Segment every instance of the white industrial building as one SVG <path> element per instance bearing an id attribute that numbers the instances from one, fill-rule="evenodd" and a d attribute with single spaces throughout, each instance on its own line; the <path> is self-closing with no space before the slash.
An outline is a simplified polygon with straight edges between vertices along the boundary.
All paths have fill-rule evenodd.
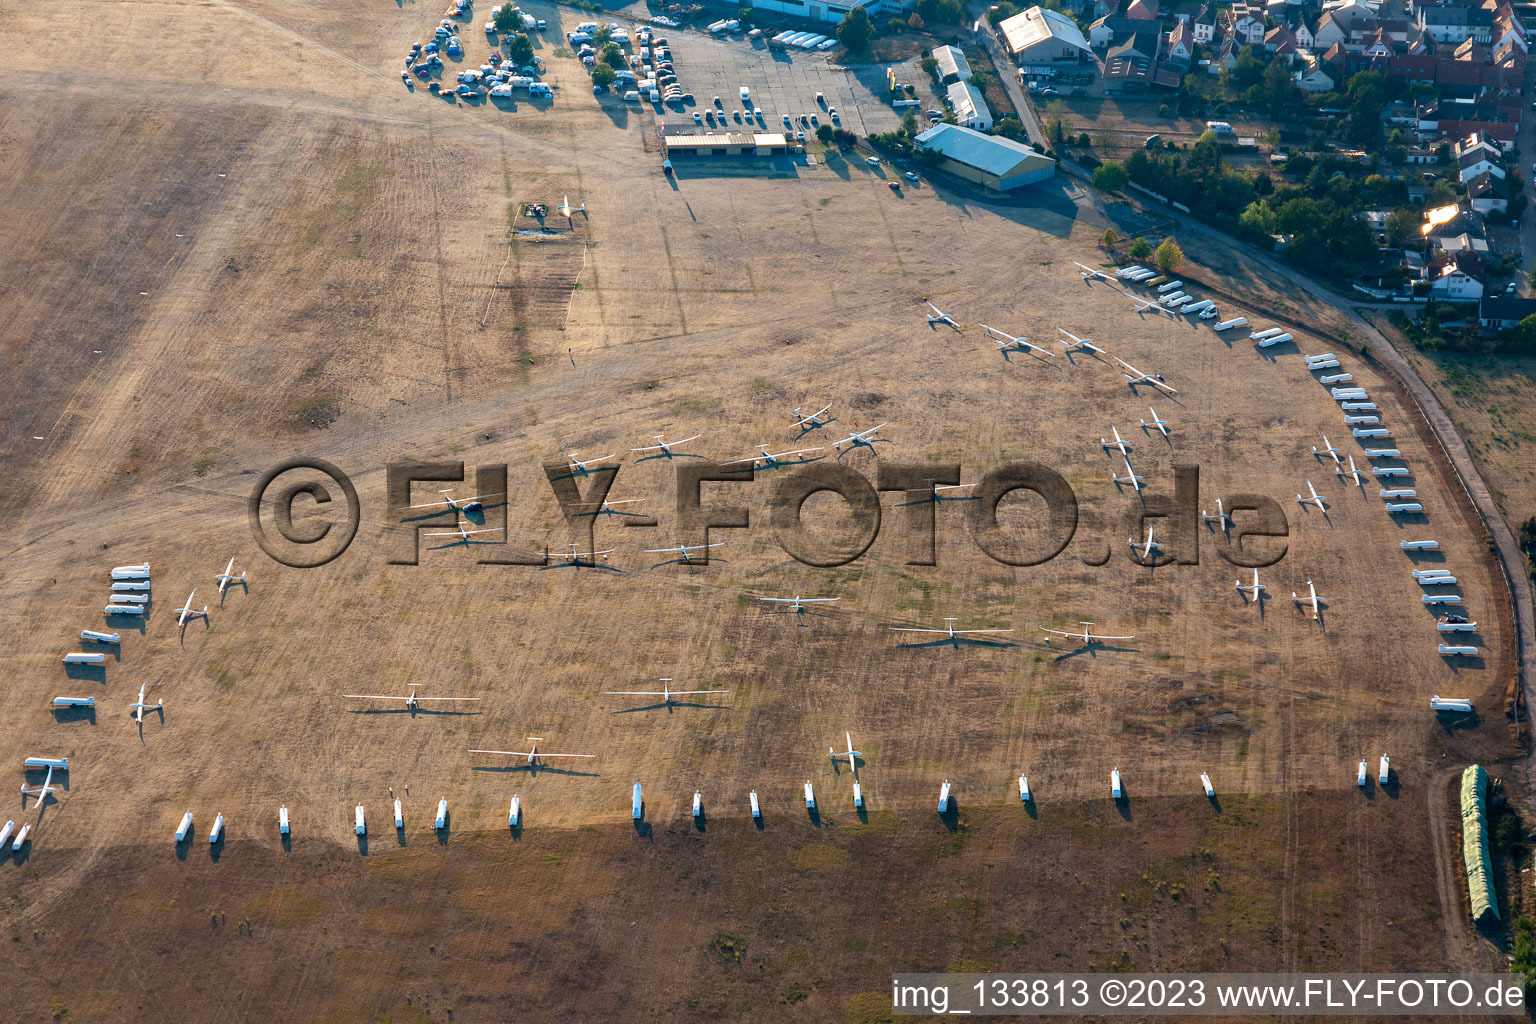
<path id="1" fill-rule="evenodd" d="M 1076 23 L 1061 13 L 1036 6 L 1001 21 L 997 27 L 1016 62 L 1022 65 L 1040 66 L 1065 61 L 1092 60 L 1091 46 Z"/>
<path id="2" fill-rule="evenodd" d="M 968 82 L 972 77 L 972 72 L 965 54 L 957 46 L 943 45 L 933 49 L 930 54 L 937 62 L 937 71 L 940 82 L 947 85 L 954 82 Z"/>
<path id="3" fill-rule="evenodd" d="M 984 133 L 993 126 L 993 120 L 989 108 L 983 95 L 974 85 L 967 81 L 960 81 L 947 86 L 947 97 L 958 124 Z"/>
<path id="4" fill-rule="evenodd" d="M 988 135 L 963 126 L 941 123 L 916 137 L 915 142 L 920 149 L 941 154 L 939 168 L 959 178 L 976 183 L 987 189 L 1003 191 L 1054 177 L 1056 161 L 1021 143 L 1001 137 Z"/>

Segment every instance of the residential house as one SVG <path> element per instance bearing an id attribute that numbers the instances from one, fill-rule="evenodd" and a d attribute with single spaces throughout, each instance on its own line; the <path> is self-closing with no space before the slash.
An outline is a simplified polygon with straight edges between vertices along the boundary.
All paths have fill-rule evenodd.
<path id="1" fill-rule="evenodd" d="M 1213 2 L 1206 2 L 1192 20 L 1195 42 L 1202 45 L 1210 45 L 1214 42 L 1217 23 L 1216 11 Z"/>
<path id="2" fill-rule="evenodd" d="M 1157 0 L 1133 0 L 1124 13 L 1125 17 L 1133 20 L 1144 21 L 1156 21 L 1159 16 L 1159 6 Z"/>
<path id="3" fill-rule="evenodd" d="M 1315 45 L 1315 38 L 1312 31 L 1307 25 L 1305 19 L 1299 19 L 1294 27 L 1293 34 L 1297 47 L 1303 49 L 1313 49 Z"/>
<path id="4" fill-rule="evenodd" d="M 1363 42 L 1360 52 L 1364 57 L 1374 60 L 1386 60 L 1394 55 L 1393 45 L 1385 29 L 1378 27 L 1370 37 Z"/>
<path id="5" fill-rule="evenodd" d="M 1456 46 L 1452 53 L 1452 59 L 1460 61 L 1469 61 L 1477 63 L 1488 63 L 1490 55 L 1489 47 L 1469 37 Z"/>
<path id="6" fill-rule="evenodd" d="M 1245 45 L 1258 47 L 1262 45 L 1266 27 L 1263 9 L 1254 9 L 1242 4 L 1235 4 L 1228 10 L 1229 30 L 1240 46 Z"/>
<path id="7" fill-rule="evenodd" d="M 1479 322 L 1485 329 L 1496 330 L 1506 330 L 1517 326 L 1528 317 L 1536 315 L 1536 299 L 1506 294 L 1485 295 L 1481 300 L 1479 307 Z"/>
<path id="8" fill-rule="evenodd" d="M 1292 30 L 1285 26 L 1281 25 L 1269 31 L 1266 35 L 1264 41 L 1264 47 L 1266 51 L 1276 54 L 1294 54 L 1297 50 L 1296 38 Z"/>
<path id="9" fill-rule="evenodd" d="M 1139 93 L 1155 86 L 1177 91 L 1182 77 L 1179 66 L 1158 61 L 1160 36 L 1155 27 L 1149 25 L 1144 30 L 1129 37 L 1124 42 L 1110 48 L 1105 55 L 1103 74 L 1106 91 L 1117 93 Z"/>
<path id="10" fill-rule="evenodd" d="M 1447 253 L 1467 252 L 1476 253 L 1485 253 L 1489 251 L 1485 227 L 1482 215 L 1469 209 L 1448 206 L 1425 211 L 1426 222 L 1422 229 L 1423 238 L 1433 246 Z"/>
<path id="11" fill-rule="evenodd" d="M 1323 63 L 1315 58 L 1308 60 L 1304 55 L 1302 67 L 1293 74 L 1298 86 L 1304 91 L 1313 94 L 1319 94 L 1333 91 L 1336 84 L 1335 80 L 1325 69 Z"/>
<path id="12" fill-rule="evenodd" d="M 1187 67 L 1193 58 L 1195 43 L 1193 30 L 1188 21 L 1181 20 L 1177 22 L 1168 36 L 1168 43 L 1165 51 L 1167 61 Z"/>
<path id="13" fill-rule="evenodd" d="M 1314 41 L 1313 49 L 1325 51 L 1337 44 L 1345 43 L 1348 39 L 1348 30 L 1342 22 L 1334 18 L 1333 13 L 1323 15 L 1313 33 Z"/>
<path id="14" fill-rule="evenodd" d="M 1465 182 L 1471 208 L 1479 213 L 1506 212 L 1508 208 L 1509 184 L 1504 177 L 1495 175 L 1490 171 L 1485 171 Z"/>
<path id="15" fill-rule="evenodd" d="M 1444 5 L 1425 6 L 1421 4 L 1416 6 L 1416 25 L 1440 43 L 1457 44 L 1468 38 L 1474 38 L 1485 43 L 1491 42 L 1492 28 L 1492 16 L 1490 12 L 1479 8 Z"/>
<path id="16" fill-rule="evenodd" d="M 1429 293 L 1431 297 L 1454 302 L 1478 300 L 1484 296 L 1485 276 L 1480 260 L 1474 253 L 1462 251 L 1451 253 L 1426 265 L 1422 272 L 1422 279 L 1429 282 Z"/>
<path id="17" fill-rule="evenodd" d="M 1110 16 L 1096 20 L 1090 25 L 1087 35 L 1090 46 L 1095 49 L 1102 49 L 1119 44 L 1138 32 L 1148 30 L 1150 25 L 1146 22 L 1117 16 Z"/>

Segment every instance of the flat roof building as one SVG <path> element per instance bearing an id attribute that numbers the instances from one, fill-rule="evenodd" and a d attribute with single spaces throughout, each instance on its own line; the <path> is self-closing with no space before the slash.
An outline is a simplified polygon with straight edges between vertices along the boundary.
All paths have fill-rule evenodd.
<path id="1" fill-rule="evenodd" d="M 790 152 L 790 144 L 786 135 L 779 133 L 697 132 L 667 127 L 662 131 L 662 142 L 665 156 L 671 159 L 717 156 L 770 156 L 785 155 Z"/>
<path id="2" fill-rule="evenodd" d="M 942 158 L 938 166 L 942 170 L 990 190 L 1003 191 L 1051 178 L 1055 172 L 1056 161 L 1021 143 L 1001 137 L 992 136 L 961 126 L 941 123 L 916 137 L 915 143 L 922 150 L 938 153 Z"/>

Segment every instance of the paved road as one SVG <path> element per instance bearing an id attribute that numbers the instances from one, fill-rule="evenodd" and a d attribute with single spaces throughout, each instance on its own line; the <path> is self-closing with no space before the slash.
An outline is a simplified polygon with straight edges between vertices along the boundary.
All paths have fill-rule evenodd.
<path id="1" fill-rule="evenodd" d="M 991 23 L 982 16 L 981 21 L 981 39 L 1023 125 L 1027 140 L 1038 148 L 1045 148 L 1047 144 L 1043 130 L 1021 85 L 1014 65 Z"/>
<path id="2" fill-rule="evenodd" d="M 1511 589 L 1515 614 L 1519 682 L 1528 707 L 1536 675 L 1536 596 L 1523 553 L 1479 472 L 1461 436 L 1441 402 L 1392 343 L 1356 312 L 1353 304 L 1348 304 L 1322 285 L 1227 234 L 1159 204 L 1157 211 L 1178 222 L 1183 236 L 1204 236 L 1241 252 L 1244 259 L 1259 264 L 1317 298 L 1339 309 L 1371 344 L 1371 352 L 1395 373 L 1416 401 L 1493 539 L 1495 551 Z M 1063 163 L 1063 170 L 1087 178 L 1085 170 Z"/>
<path id="3" fill-rule="evenodd" d="M 1536 264 L 1536 201 L 1521 216 L 1520 236 L 1522 255 L 1521 262 L 1520 290 L 1528 296 L 1536 295 L 1536 290 L 1531 287 L 1527 277 Z M 1522 118 L 1517 135 L 1517 144 L 1523 160 L 1536 160 L 1536 110 L 1528 107 L 1522 111 Z M 1522 100 L 1536 99 L 1536 63 L 1531 63 L 1528 68 Z M 1520 169 L 1529 189 L 1536 194 L 1536 170 L 1528 166 Z"/>

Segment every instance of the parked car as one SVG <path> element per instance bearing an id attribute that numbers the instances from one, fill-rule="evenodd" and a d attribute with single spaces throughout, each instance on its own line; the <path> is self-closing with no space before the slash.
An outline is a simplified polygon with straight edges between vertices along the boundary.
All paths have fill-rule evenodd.
<path id="1" fill-rule="evenodd" d="M 911 182 L 918 183 L 920 179 L 918 175 L 914 172 L 909 171 L 904 174 L 905 178 Z"/>
<path id="2" fill-rule="evenodd" d="M 872 167 L 878 167 L 881 163 L 880 158 L 874 156 L 866 157 L 865 163 Z"/>
<path id="3" fill-rule="evenodd" d="M 693 119 L 696 125 L 701 125 L 703 122 L 702 117 L 699 113 L 695 112 L 693 115 Z"/>

